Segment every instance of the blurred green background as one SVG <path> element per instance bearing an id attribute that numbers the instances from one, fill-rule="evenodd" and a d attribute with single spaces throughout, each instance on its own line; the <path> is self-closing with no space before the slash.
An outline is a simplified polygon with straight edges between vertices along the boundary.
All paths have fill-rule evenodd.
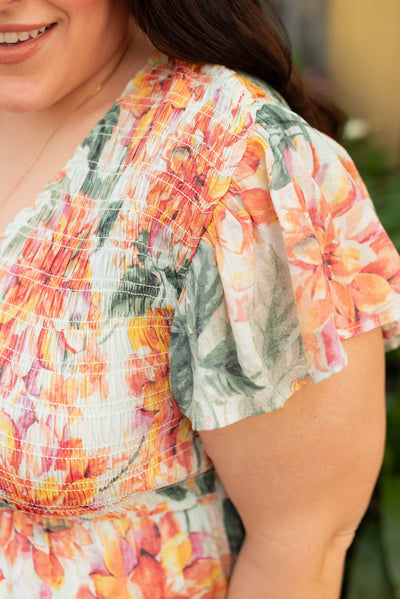
<path id="1" fill-rule="evenodd" d="M 306 77 L 323 92 L 330 95 L 348 117 L 343 143 L 355 161 L 366 183 L 380 219 L 400 252 L 400 68 L 398 64 L 400 57 L 400 0 L 380 0 L 378 7 L 376 0 L 276 0 L 277 7 L 289 32 L 297 62 Z M 348 555 L 342 599 L 400 599 L 400 349 L 387 354 L 387 407 L 388 425 L 386 451 L 382 470 L 368 510 Z"/>

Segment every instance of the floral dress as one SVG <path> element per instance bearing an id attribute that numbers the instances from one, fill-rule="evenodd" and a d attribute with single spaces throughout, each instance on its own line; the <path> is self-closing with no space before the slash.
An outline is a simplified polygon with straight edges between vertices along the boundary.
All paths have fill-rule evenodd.
<path id="1" fill-rule="evenodd" d="M 400 259 L 379 222 L 354 165 L 340 146 L 305 123 L 266 85 L 217 65 L 190 65 L 156 53 L 129 84 L 120 98 L 75 151 L 62 172 L 8 227 L 0 242 L 0 598 L 58 599 L 221 599 L 226 597 L 228 578 L 244 535 L 241 525 L 196 431 L 215 428 L 279 408 L 299 387 L 320 381 L 347 366 L 342 340 L 382 325 L 387 346 L 395 347 L 400 321 Z"/>

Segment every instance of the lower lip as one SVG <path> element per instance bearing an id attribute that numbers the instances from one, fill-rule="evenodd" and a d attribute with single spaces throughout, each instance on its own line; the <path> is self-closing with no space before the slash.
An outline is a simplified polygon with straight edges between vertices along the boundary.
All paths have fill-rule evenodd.
<path id="1" fill-rule="evenodd" d="M 26 61 L 39 51 L 49 38 L 56 27 L 52 25 L 52 27 L 36 38 L 25 41 L 15 46 L 5 47 L 0 45 L 0 64 L 14 64 Z"/>

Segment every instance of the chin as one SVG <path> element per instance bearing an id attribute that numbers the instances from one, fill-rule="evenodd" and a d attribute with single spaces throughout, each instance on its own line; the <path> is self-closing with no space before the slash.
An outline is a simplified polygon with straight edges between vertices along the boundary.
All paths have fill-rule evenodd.
<path id="1" fill-rule="evenodd" d="M 17 101 L 12 102 L 4 102 L 2 98 L 0 101 L 0 111 L 18 114 L 22 114 L 34 112 L 40 109 L 33 103 L 25 103 Z"/>
<path id="2" fill-rule="evenodd" d="M 46 96 L 42 93 L 38 93 L 38 90 L 29 89 L 11 91 L 10 89 L 0 85 L 0 110 L 12 113 L 26 113 L 39 111 L 48 107 L 53 103 L 51 99 Z"/>

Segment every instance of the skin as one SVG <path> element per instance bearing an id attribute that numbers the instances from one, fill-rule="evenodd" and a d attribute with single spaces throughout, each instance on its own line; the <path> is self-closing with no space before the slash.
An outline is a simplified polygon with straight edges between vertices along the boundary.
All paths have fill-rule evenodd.
<path id="1" fill-rule="evenodd" d="M 58 23 L 50 38 L 40 51 L 24 62 L 10 65 L 0 64 L 0 177 L 1 183 L 0 202 L 5 199 L 21 175 L 41 149 L 54 129 L 65 123 L 51 142 L 33 169 L 14 193 L 0 208 L 0 232 L 25 206 L 31 206 L 35 197 L 42 191 L 47 182 L 54 178 L 70 157 L 75 148 L 104 114 L 123 90 L 136 71 L 145 64 L 154 49 L 130 20 L 128 11 L 123 0 L 0 0 L 0 26 L 9 24 Z M 78 110 L 71 113 L 80 103 L 90 97 L 94 90 L 112 74 L 110 78 L 101 90 Z M 116 71 L 113 71 L 125 50 L 124 56 Z"/>
<path id="2" fill-rule="evenodd" d="M 294 394 L 281 409 L 273 413 L 247 419 L 218 430 L 201 432 L 201 438 L 242 518 L 246 532 L 246 539 L 233 574 L 227 599 L 339 599 L 345 554 L 368 504 L 382 461 L 385 433 L 384 357 L 381 330 L 377 329 L 343 342 L 350 362 L 345 369 L 317 385 L 309 385 Z"/>
<path id="3" fill-rule="evenodd" d="M 344 556 L 367 505 L 381 464 L 385 429 L 384 370 L 381 332 L 376 330 L 344 342 L 349 358 L 348 367 L 319 385 L 306 387 L 294 394 L 283 408 L 272 414 L 250 418 L 219 430 L 200 432 L 203 442 L 244 522 L 246 539 L 234 571 L 229 591 L 229 599 L 338 599 Z M 57 31 L 43 52 L 18 65 L 0 65 L 0 179 L 2 183 L 0 202 L 5 198 L 56 126 L 113 71 L 128 39 L 129 45 L 121 64 L 100 92 L 68 118 L 68 126 L 60 129 L 32 170 L 9 200 L 0 206 L 0 231 L 23 208 L 32 204 L 33 199 L 63 166 L 76 146 L 102 116 L 133 75 L 146 61 L 154 49 L 129 20 L 123 0 L 0 0 L 0 23 L 57 23 Z"/>
<path id="4" fill-rule="evenodd" d="M 60 115 L 89 88 L 90 82 L 98 77 L 103 79 L 103 73 L 109 68 L 127 33 L 127 11 L 121 1 L 115 3 L 110 0 L 65 0 L 49 2 L 45 0 L 0 0 L 0 23 L 57 23 L 57 29 L 42 50 L 25 62 L 11 65 L 0 65 L 0 108 L 7 111 L 23 113 L 52 108 L 55 115 Z"/>

